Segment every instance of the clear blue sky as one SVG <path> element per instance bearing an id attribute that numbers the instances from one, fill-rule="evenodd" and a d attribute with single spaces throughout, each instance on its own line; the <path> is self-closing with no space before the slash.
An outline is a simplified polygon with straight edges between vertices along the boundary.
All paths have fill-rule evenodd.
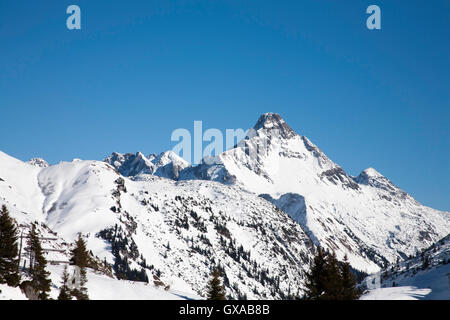
<path id="1" fill-rule="evenodd" d="M 260 1 L 106 1 L 58 0 L 50 1 L 0 0 L 0 150 L 23 160 L 39 156 L 52 163 L 73 158 L 102 159 L 113 151 L 155 153 L 172 148 L 171 131 L 177 128 L 192 128 L 194 120 L 203 120 L 205 128 L 248 128 L 254 125 L 259 115 L 266 112 L 279 112 L 298 133 L 306 135 L 332 159 L 353 176 L 371 165 L 426 205 L 450 211 L 449 125 L 450 113 L 450 2 L 442 0 L 424 1 Z M 369 31 L 365 25 L 365 10 L 370 3 L 380 5 L 382 12 L 382 31 Z M 66 27 L 66 7 L 71 4 L 80 5 L 82 14 L 82 31 L 69 31 Z"/>

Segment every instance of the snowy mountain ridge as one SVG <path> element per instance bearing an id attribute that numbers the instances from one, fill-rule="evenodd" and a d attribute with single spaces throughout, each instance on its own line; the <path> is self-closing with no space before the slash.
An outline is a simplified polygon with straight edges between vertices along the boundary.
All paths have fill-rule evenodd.
<path id="1" fill-rule="evenodd" d="M 305 274 L 316 244 L 335 251 L 340 260 L 347 255 L 353 268 L 371 273 L 427 247 L 449 234 L 450 214 L 423 206 L 374 169 L 368 168 L 357 177 L 351 177 L 307 138 L 297 134 L 278 114 L 268 113 L 261 116 L 250 134 L 235 147 L 197 166 L 192 166 L 171 151 L 146 156 L 142 153 L 114 153 L 103 161 L 74 160 L 50 166 L 41 159 L 25 163 L 0 152 L 0 204 L 6 204 L 19 224 L 42 223 L 69 244 L 81 231 L 94 255 L 114 268 L 115 276 L 140 281 L 143 273 L 156 284 L 193 296 L 204 295 L 206 282 L 213 267 L 218 266 L 223 272 L 227 294 L 232 298 L 277 299 L 303 293 Z"/>
<path id="2" fill-rule="evenodd" d="M 123 176 L 112 166 L 104 162 L 94 161 L 80 161 L 64 162 L 45 168 L 39 168 L 10 157 L 0 151 L 0 201 L 8 207 L 12 215 L 20 224 L 43 223 L 70 244 L 80 231 L 85 237 L 88 248 L 95 256 L 113 266 L 116 276 L 132 277 L 143 272 L 161 286 L 192 295 L 204 296 L 206 283 L 214 266 L 218 266 L 222 270 L 227 293 L 230 297 L 255 299 L 272 298 L 277 299 L 302 292 L 304 281 L 304 274 L 312 254 L 313 244 L 301 227 L 284 213 L 268 202 L 237 187 L 232 187 L 209 181 L 176 181 L 147 174 L 141 174 L 132 180 Z"/>
<path id="3" fill-rule="evenodd" d="M 172 151 L 166 151 L 157 156 L 153 154 L 151 154 L 147 157 L 140 152 L 133 154 L 132 153 L 122 154 L 115 152 L 110 156 L 103 160 L 116 168 L 122 175 L 127 177 L 134 176 L 141 174 L 152 174 L 158 176 L 176 180 L 182 170 L 190 166 L 190 164 Z"/>
<path id="4" fill-rule="evenodd" d="M 449 233 L 450 227 L 450 214 L 423 206 L 373 168 L 366 169 L 356 178 L 351 177 L 338 165 L 331 160 L 315 145 L 307 137 L 296 134 L 278 114 L 268 113 L 261 116 L 253 128 L 253 134 L 247 137 L 237 146 L 217 156 L 213 164 L 201 164 L 195 167 L 188 167 L 180 173 L 180 180 L 200 179 L 211 180 L 230 185 L 237 185 L 270 201 L 301 224 L 316 244 L 335 251 L 340 259 L 348 255 L 353 266 L 358 269 L 373 273 L 390 262 L 396 261 L 397 257 L 404 258 L 418 249 L 425 248 Z"/>
<path id="5" fill-rule="evenodd" d="M 365 169 L 358 177 L 351 177 L 338 165 L 331 160 L 305 136 L 298 135 L 278 114 L 266 113 L 260 117 L 249 135 L 235 147 L 199 165 L 193 167 L 186 164 L 185 168 L 179 171 L 177 180 L 212 180 L 227 185 L 235 185 L 269 201 L 288 214 L 301 225 L 316 244 L 335 251 L 341 260 L 346 254 L 355 268 L 369 272 L 374 272 L 399 258 L 404 258 L 417 250 L 423 249 L 447 234 L 450 229 L 450 214 L 429 208 L 422 205 L 373 168 Z M 162 175 L 173 179 L 174 175 Z"/>

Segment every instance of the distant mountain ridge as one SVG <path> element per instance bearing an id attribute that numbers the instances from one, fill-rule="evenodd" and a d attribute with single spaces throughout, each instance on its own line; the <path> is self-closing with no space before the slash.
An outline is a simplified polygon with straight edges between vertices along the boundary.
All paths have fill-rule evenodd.
<path id="1" fill-rule="evenodd" d="M 159 155 L 151 154 L 147 157 L 140 152 L 133 154 L 132 153 L 122 154 L 114 152 L 113 154 L 104 160 L 105 161 L 117 169 L 122 175 L 127 177 L 134 176 L 141 174 L 150 174 L 175 180 L 179 178 L 179 173 L 184 169 L 191 165 L 172 151 L 166 151 Z"/>
<path id="2" fill-rule="evenodd" d="M 271 202 L 301 224 L 316 244 L 321 245 L 337 252 L 339 258 L 348 255 L 354 267 L 367 271 L 374 271 L 394 261 L 399 257 L 404 258 L 416 250 L 428 246 L 447 234 L 450 229 L 449 213 L 431 209 L 420 204 L 406 192 L 398 188 L 388 179 L 372 168 L 365 169 L 358 177 L 352 177 L 330 159 L 306 137 L 296 134 L 278 113 L 266 113 L 260 117 L 253 128 L 253 135 L 246 138 L 237 146 L 220 154 L 211 161 L 195 166 L 187 166 L 179 172 L 178 180 L 212 180 L 228 185 L 234 185 L 258 195 Z"/>
<path id="3" fill-rule="evenodd" d="M 34 222 L 44 223 L 66 241 L 71 242 L 80 231 L 86 236 L 88 247 L 98 257 L 113 266 L 120 260 L 129 275 L 144 271 L 148 277 L 180 291 L 203 296 L 205 280 L 214 266 L 219 266 L 224 274 L 227 293 L 232 298 L 279 299 L 304 292 L 304 276 L 317 244 L 335 252 L 340 260 L 347 255 L 353 268 L 367 272 L 377 272 L 384 267 L 428 247 L 448 234 L 450 229 L 450 213 L 436 210 L 422 205 L 373 168 L 366 169 L 358 177 L 352 177 L 307 138 L 295 133 L 279 114 L 267 113 L 259 118 L 250 134 L 240 143 L 209 161 L 193 166 L 171 151 L 146 156 L 142 153 L 114 153 L 103 161 L 74 160 L 51 166 L 40 158 L 25 163 L 0 152 L 0 204 L 5 203 L 18 223 L 27 224 Z M 113 253 L 112 246 L 122 248 Z"/>

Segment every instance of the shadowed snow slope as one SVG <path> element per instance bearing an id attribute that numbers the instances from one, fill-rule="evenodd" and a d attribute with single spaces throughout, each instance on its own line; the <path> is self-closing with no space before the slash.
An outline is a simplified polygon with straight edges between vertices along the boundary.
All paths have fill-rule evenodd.
<path id="1" fill-rule="evenodd" d="M 420 300 L 427 296 L 431 291 L 430 289 L 420 289 L 413 287 L 408 286 L 406 287 L 397 287 L 383 288 L 375 289 L 364 295 L 359 300 Z"/>
<path id="2" fill-rule="evenodd" d="M 27 297 L 21 292 L 20 288 L 16 287 L 15 288 L 7 286 L 6 284 L 0 284 L 0 301 L 3 300 L 27 300 Z"/>

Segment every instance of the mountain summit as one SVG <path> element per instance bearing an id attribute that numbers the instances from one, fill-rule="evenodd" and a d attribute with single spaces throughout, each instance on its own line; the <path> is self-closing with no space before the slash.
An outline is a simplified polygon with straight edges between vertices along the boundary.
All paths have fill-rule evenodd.
<path id="1" fill-rule="evenodd" d="M 330 159 L 306 137 L 296 134 L 280 115 L 275 113 L 267 113 L 260 116 L 254 128 L 255 132 L 244 139 L 238 146 L 219 155 L 215 164 L 203 164 L 187 169 L 180 173 L 180 180 L 195 179 L 212 180 L 230 185 L 236 185 L 269 201 L 298 221 L 316 244 L 334 251 L 341 260 L 346 254 L 355 268 L 371 272 L 375 271 L 399 258 L 403 258 L 429 245 L 446 235 L 450 227 L 449 212 L 442 212 L 423 206 L 385 177 L 372 168 L 367 169 L 355 178 L 348 175 L 344 169 Z"/>
<path id="2" fill-rule="evenodd" d="M 255 131 L 266 130 L 277 130 L 280 132 L 281 136 L 288 139 L 296 135 L 294 131 L 283 119 L 279 114 L 273 113 L 266 113 L 261 115 L 253 128 Z"/>
<path id="3" fill-rule="evenodd" d="M 374 272 L 398 259 L 402 259 L 430 245 L 447 234 L 450 227 L 450 216 L 448 212 L 442 212 L 424 206 L 373 168 L 366 169 L 357 177 L 352 177 L 306 137 L 296 133 L 278 113 L 265 113 L 259 117 L 253 129 L 241 143 L 215 157 L 213 162 L 207 161 L 193 167 L 174 156 L 161 155 L 151 160 L 143 158 L 139 155 L 129 155 L 121 156 L 125 161 L 105 160 L 127 176 L 147 174 L 160 176 L 181 181 L 204 180 L 212 180 L 228 186 L 235 186 L 269 201 L 299 223 L 316 245 L 335 251 L 340 260 L 347 255 L 354 268 L 369 272 Z M 168 163 L 161 167 L 161 162 Z"/>

